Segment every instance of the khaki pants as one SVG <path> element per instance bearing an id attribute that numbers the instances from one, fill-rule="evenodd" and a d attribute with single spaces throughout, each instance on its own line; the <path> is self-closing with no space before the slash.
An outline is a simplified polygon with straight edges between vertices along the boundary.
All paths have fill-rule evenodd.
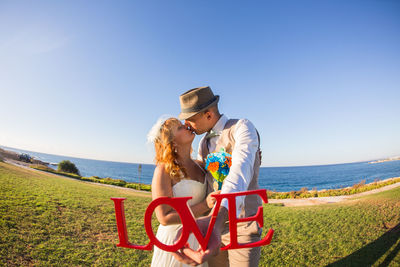
<path id="1" fill-rule="evenodd" d="M 240 267 L 243 266 L 254 267 L 258 266 L 261 252 L 261 247 L 256 247 L 252 248 L 234 249 L 221 251 L 218 255 L 212 258 L 208 261 L 209 267 L 229 267 L 236 266 Z M 254 220 L 250 222 L 243 222 L 238 224 L 237 239 L 239 243 L 252 243 L 260 240 L 262 230 Z M 221 238 L 223 247 L 224 246 L 230 243 L 229 226 L 226 224 Z"/>

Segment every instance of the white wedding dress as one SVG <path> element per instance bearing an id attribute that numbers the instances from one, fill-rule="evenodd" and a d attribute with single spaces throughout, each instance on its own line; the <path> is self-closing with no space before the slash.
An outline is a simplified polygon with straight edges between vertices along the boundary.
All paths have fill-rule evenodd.
<path id="1" fill-rule="evenodd" d="M 188 202 L 189 206 L 194 205 L 204 200 L 206 196 L 206 182 L 202 183 L 194 180 L 183 179 L 172 187 L 173 193 L 173 197 L 182 197 L 193 196 Z M 174 257 L 170 252 L 164 251 L 154 245 L 154 251 L 151 266 L 154 267 L 179 267 L 190 266 L 177 261 Z M 170 245 L 174 244 L 175 237 L 178 231 L 182 226 L 181 224 L 177 224 L 164 226 L 160 224 L 156 235 L 157 239 L 161 242 L 165 244 Z M 192 232 L 187 241 L 192 249 L 195 250 L 199 247 L 199 244 Z M 202 264 L 197 266 L 207 267 L 209 265 L 206 263 Z"/>

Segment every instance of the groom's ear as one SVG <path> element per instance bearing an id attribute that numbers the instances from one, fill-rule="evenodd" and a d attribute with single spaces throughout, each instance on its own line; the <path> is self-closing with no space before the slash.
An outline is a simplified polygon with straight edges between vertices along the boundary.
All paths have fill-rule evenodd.
<path id="1" fill-rule="evenodd" d="M 208 120 L 212 119 L 212 114 L 213 116 L 212 111 L 211 109 L 208 109 L 204 111 L 203 110 L 202 115 L 206 117 L 207 121 Z"/>
<path id="2" fill-rule="evenodd" d="M 212 117 L 218 117 L 219 119 L 220 113 L 218 107 L 218 105 L 214 105 L 210 107 L 204 111 L 204 113 L 207 119 L 210 120 L 214 118 Z"/>

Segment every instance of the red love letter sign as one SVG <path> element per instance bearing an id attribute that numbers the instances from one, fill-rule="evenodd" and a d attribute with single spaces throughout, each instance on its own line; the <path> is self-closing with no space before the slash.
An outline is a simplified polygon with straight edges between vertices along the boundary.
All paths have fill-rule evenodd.
<path id="1" fill-rule="evenodd" d="M 135 245 L 130 243 L 128 237 L 125 218 L 123 201 L 127 198 L 111 198 L 114 202 L 116 216 L 117 228 L 120 243 L 116 245 L 119 247 L 123 247 L 136 249 L 145 250 L 151 250 L 153 246 L 154 245 L 150 242 L 145 246 Z M 150 227 L 151 229 L 151 224 Z"/>
<path id="2" fill-rule="evenodd" d="M 191 231 L 190 229 L 195 226 L 197 229 L 197 225 L 193 217 L 187 202 L 187 201 L 193 197 L 183 197 L 175 198 L 165 197 L 161 197 L 152 201 L 148 207 L 145 214 L 145 220 L 144 220 L 146 232 L 152 243 L 158 247 L 163 250 L 172 252 L 176 251 L 181 248 L 186 244 L 188 238 Z M 157 239 L 152 230 L 151 225 L 151 218 L 154 210 L 157 206 L 162 204 L 170 205 L 173 209 L 174 208 L 180 217 L 182 224 L 182 233 L 179 239 L 175 244 L 171 245 L 167 245 L 162 243 Z"/>
<path id="3" fill-rule="evenodd" d="M 152 201 L 146 210 L 144 222 L 146 232 L 150 240 L 146 246 L 131 244 L 128 239 L 123 202 L 127 198 L 110 198 L 114 201 L 118 233 L 120 242 L 117 246 L 122 247 L 144 250 L 151 250 L 154 244 L 162 250 L 173 252 L 183 247 L 186 243 L 190 233 L 194 234 L 203 250 L 206 250 L 216 219 L 223 197 L 228 199 L 228 203 L 230 240 L 231 243 L 220 249 L 222 250 L 244 248 L 266 245 L 270 243 L 274 232 L 271 228 L 263 239 L 256 242 L 244 244 L 239 244 L 237 240 L 237 226 L 238 222 L 255 221 L 263 228 L 263 206 L 259 207 L 256 215 L 252 217 L 240 218 L 236 218 L 236 196 L 256 194 L 260 196 L 265 203 L 268 203 L 267 194 L 265 189 L 250 191 L 213 195 L 216 199 L 216 204 L 205 236 L 204 237 L 197 225 L 196 221 L 187 203 L 192 197 L 176 197 L 178 198 L 162 197 L 158 198 Z M 180 217 L 182 224 L 182 233 L 178 241 L 172 245 L 167 245 L 160 242 L 156 237 L 151 227 L 151 217 L 156 207 L 162 204 L 169 205 L 174 208 Z"/>
<path id="4" fill-rule="evenodd" d="M 230 243 L 224 247 L 220 248 L 223 250 L 245 248 L 255 247 L 259 246 L 268 245 L 271 241 L 274 231 L 273 229 L 269 229 L 268 233 L 262 240 L 255 242 L 251 243 L 243 244 L 238 243 L 237 238 L 237 225 L 239 222 L 254 221 L 258 223 L 261 228 L 263 227 L 263 207 L 261 206 L 259 207 L 256 215 L 251 217 L 243 218 L 236 218 L 236 196 L 240 196 L 256 194 L 260 196 L 264 203 L 268 203 L 267 194 L 265 189 L 255 190 L 242 192 L 214 195 L 217 201 L 217 206 L 218 208 L 223 198 L 227 198 L 228 202 L 229 221 Z"/>
<path id="5" fill-rule="evenodd" d="M 154 244 L 162 250 L 173 252 L 181 248 L 185 245 L 190 234 L 192 231 L 199 238 L 203 239 L 199 229 L 187 203 L 187 201 L 193 197 L 179 197 L 175 198 L 165 197 L 161 197 L 152 201 L 146 210 L 145 214 L 144 223 L 146 232 L 150 240 L 146 246 L 135 245 L 130 243 L 128 239 L 123 203 L 126 198 L 111 198 L 114 202 L 116 215 L 117 227 L 120 243 L 116 246 L 144 250 L 151 250 Z M 169 205 L 176 210 L 182 222 L 182 233 L 178 241 L 172 245 L 167 245 L 160 242 L 155 236 L 151 226 L 151 217 L 156 207 L 162 204 Z M 203 241 L 204 248 L 206 249 L 207 241 Z"/>

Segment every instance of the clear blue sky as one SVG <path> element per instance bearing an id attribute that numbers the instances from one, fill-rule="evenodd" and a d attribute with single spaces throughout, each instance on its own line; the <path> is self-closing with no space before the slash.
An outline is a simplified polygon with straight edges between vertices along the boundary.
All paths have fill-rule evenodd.
<path id="1" fill-rule="evenodd" d="M 208 85 L 221 96 L 220 108 L 229 118 L 249 118 L 262 134 L 263 166 L 280 166 L 326 164 L 358 161 L 400 155 L 400 1 L 120 1 L 38 1 L 0 1 L 0 145 L 56 154 L 116 161 L 151 163 L 154 153 L 151 145 L 146 144 L 146 133 L 161 114 L 179 115 L 179 94 L 194 87 Z M 194 145 L 195 151 L 200 138 L 196 138 Z"/>

